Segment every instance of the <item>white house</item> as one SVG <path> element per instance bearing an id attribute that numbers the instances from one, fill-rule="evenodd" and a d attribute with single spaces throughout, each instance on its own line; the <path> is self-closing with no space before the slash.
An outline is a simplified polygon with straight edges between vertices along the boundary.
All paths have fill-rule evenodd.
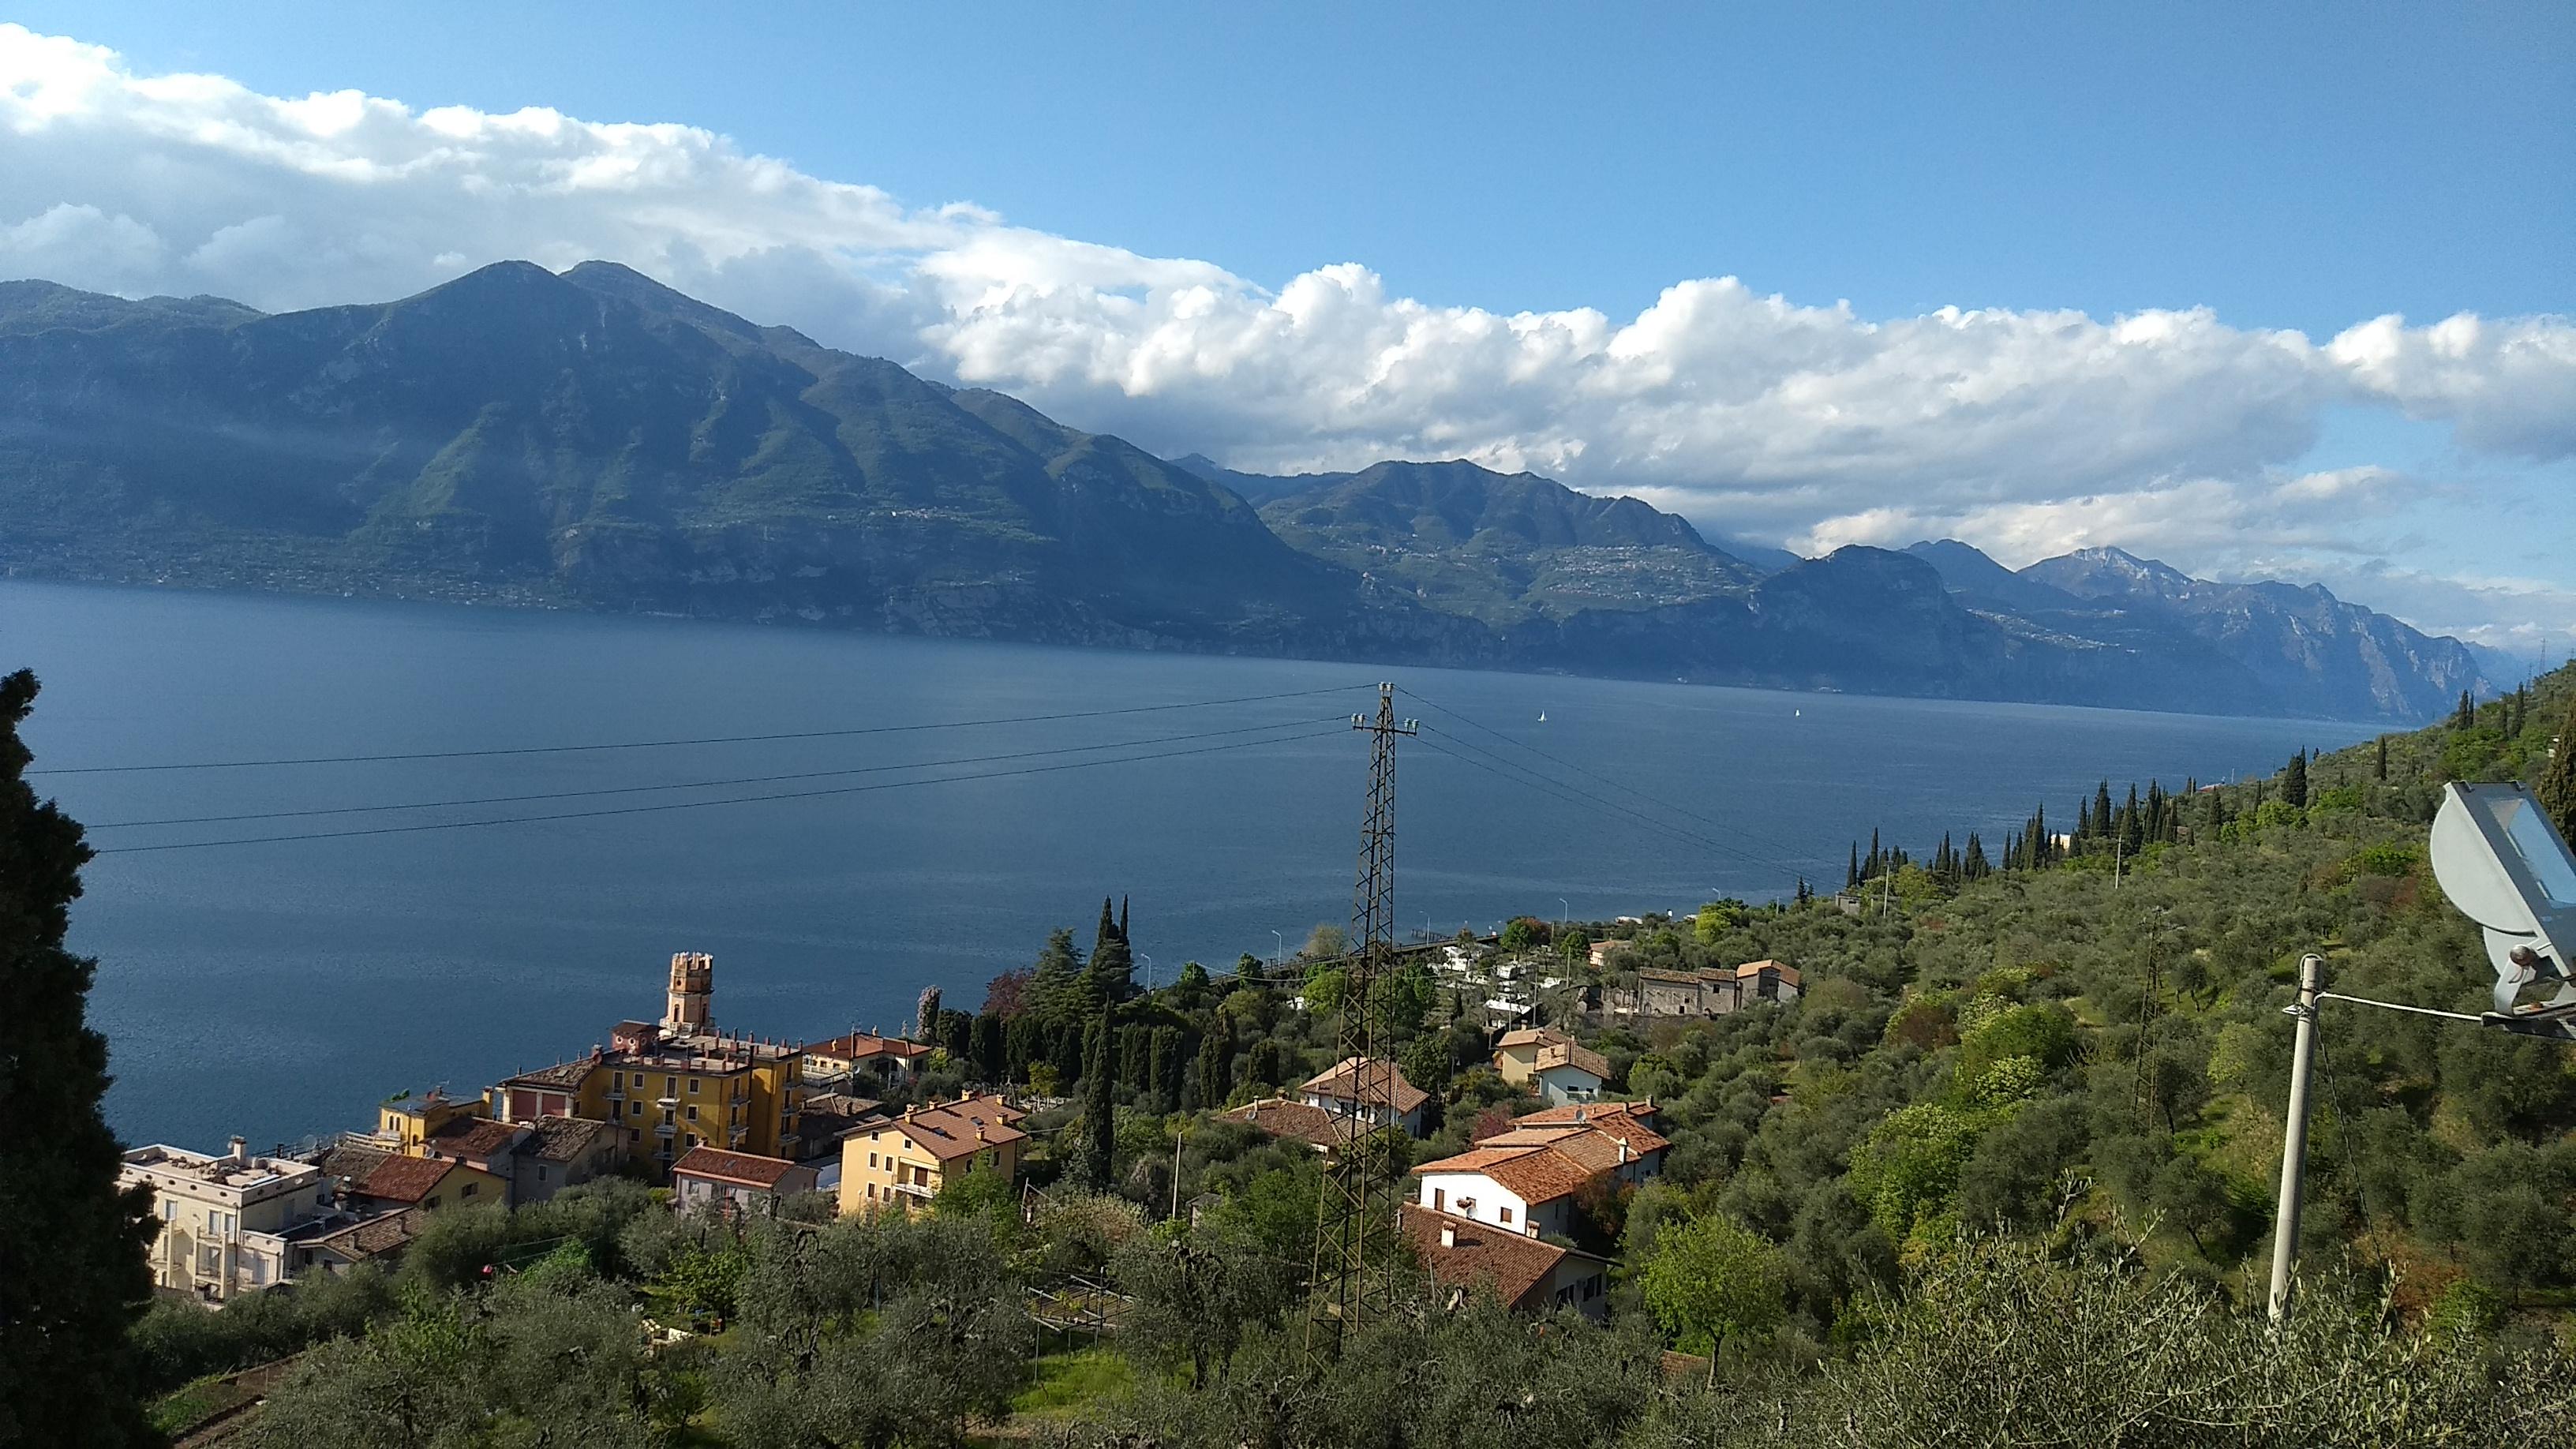
<path id="1" fill-rule="evenodd" d="M 1577 1104 L 1518 1119 L 1509 1129 L 1481 1140 L 1468 1152 L 1415 1167 L 1417 1205 L 1426 1209 L 1531 1235 L 1570 1232 L 1578 1194 L 1591 1185 L 1610 1190 L 1638 1185 L 1660 1174 L 1669 1141 L 1653 1128 L 1650 1104 Z"/>
<path id="2" fill-rule="evenodd" d="M 1509 1145 L 1490 1149 L 1481 1146 L 1464 1154 L 1420 1165 L 1411 1170 L 1418 1182 L 1417 1203 L 1424 1209 L 1530 1236 L 1567 1233 L 1574 1222 L 1574 1195 L 1592 1176 L 1571 1159 L 1544 1146 Z"/>
<path id="3" fill-rule="evenodd" d="M 251 1156 L 242 1137 L 233 1137 L 227 1154 L 219 1157 L 158 1144 L 126 1151 L 120 1173 L 121 1186 L 146 1185 L 152 1190 L 159 1231 L 149 1255 L 156 1285 L 216 1303 L 285 1281 L 298 1265 L 292 1231 L 317 1222 L 333 1211 L 328 1180 L 319 1168 L 289 1159 Z"/>

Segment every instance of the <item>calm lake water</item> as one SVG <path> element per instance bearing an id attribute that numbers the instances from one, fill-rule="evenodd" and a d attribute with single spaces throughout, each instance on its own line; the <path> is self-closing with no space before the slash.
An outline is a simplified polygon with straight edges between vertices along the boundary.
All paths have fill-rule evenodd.
<path id="1" fill-rule="evenodd" d="M 925 984 L 972 1009 L 995 973 L 1027 962 L 1056 924 L 1088 937 L 1104 892 L 1131 896 L 1134 938 L 1157 974 L 1296 944 L 1316 922 L 1346 920 L 1368 750 L 1347 716 L 1374 706 L 1372 666 L 1083 651 L 441 606 L 0 582 L 0 668 L 33 665 L 46 686 L 28 730 L 38 769 L 493 749 L 829 730 L 882 732 L 759 743 L 302 766 L 39 777 L 105 848 L 340 831 L 893 783 L 927 760 L 988 778 L 753 803 L 495 826 L 102 855 L 88 870 L 73 943 L 101 960 L 90 1014 L 114 1047 L 110 1119 L 126 1138 L 215 1148 L 236 1131 L 260 1145 L 361 1123 L 382 1096 L 441 1083 L 458 1093 L 589 1048 L 619 1019 L 657 1017 L 670 952 L 714 952 L 721 1025 L 791 1039 L 904 1022 Z M 1795 873 L 1838 887 L 1854 834 L 1928 849 L 1944 829 L 2008 831 L 2039 801 L 2068 812 L 2097 779 L 2216 779 L 2368 736 L 2363 726 L 1404 670 L 1393 675 L 1430 732 L 1402 747 L 1397 913 L 1407 929 L 1491 928 L 1508 913 L 1597 917 L 1788 893 Z M 894 733 L 884 727 L 1100 711 L 1329 689 L 1333 693 L 1206 707 Z M 181 825 L 130 822 L 534 795 L 553 800 Z M 1170 759 L 1063 769 L 1122 753 L 1033 754 L 1133 740 Z M 873 769 L 874 773 L 630 794 L 633 787 Z M 1558 783 L 1495 773 L 1505 758 Z"/>

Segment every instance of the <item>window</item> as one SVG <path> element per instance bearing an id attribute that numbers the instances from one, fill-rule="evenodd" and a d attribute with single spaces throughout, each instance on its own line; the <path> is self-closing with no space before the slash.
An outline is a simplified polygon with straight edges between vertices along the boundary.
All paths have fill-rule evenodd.
<path id="1" fill-rule="evenodd" d="M 686 1115 L 688 1120 L 693 1121 L 697 1120 L 697 1108 L 696 1104 L 688 1104 L 686 1108 Z M 690 1084 L 694 1087 L 695 1083 Z"/>
<path id="2" fill-rule="evenodd" d="M 548 1180 L 548 1169 L 543 1165 L 538 1165 L 535 1170 L 536 1180 L 542 1184 Z"/>
<path id="3" fill-rule="evenodd" d="M 1436 1187 L 1431 1190 L 1431 1205 L 1434 1211 L 1445 1211 L 1445 1190 Z"/>
<path id="4" fill-rule="evenodd" d="M 479 1184 L 470 1182 L 463 1186 L 461 1196 L 470 1198 L 478 1194 Z"/>
<path id="5" fill-rule="evenodd" d="M 694 1077 L 688 1080 L 688 1090 L 690 1094 L 697 1094 L 700 1089 L 700 1080 Z"/>
<path id="6" fill-rule="evenodd" d="M 639 1116 L 643 1114 L 644 1108 L 643 1102 L 639 1099 L 629 1103 L 630 1116 Z"/>
<path id="7" fill-rule="evenodd" d="M 872 1152 L 868 1154 L 868 1164 L 869 1168 L 874 1169 L 878 1166 L 878 1155 Z"/>
<path id="8" fill-rule="evenodd" d="M 1508 1206 L 1499 1207 L 1499 1214 L 1498 1221 L 1503 1224 L 1508 1225 L 1514 1221 L 1514 1213 L 1512 1208 Z"/>
<path id="9" fill-rule="evenodd" d="M 675 1095 L 677 1091 L 677 1078 L 666 1075 L 664 1091 L 666 1095 Z"/>
<path id="10" fill-rule="evenodd" d="M 441 1199 L 439 1195 L 432 1195 L 425 1199 L 422 1206 L 426 1208 L 435 1208 L 440 1205 Z"/>

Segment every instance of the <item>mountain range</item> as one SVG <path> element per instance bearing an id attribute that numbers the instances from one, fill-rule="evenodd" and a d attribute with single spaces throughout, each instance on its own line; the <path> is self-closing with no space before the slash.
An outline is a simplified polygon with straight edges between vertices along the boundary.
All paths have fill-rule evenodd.
<path id="1" fill-rule="evenodd" d="M 1279 477 L 1231 471 L 1196 455 L 1169 462 L 1118 438 L 1069 428 L 998 392 L 950 387 L 708 306 L 614 263 L 587 262 L 560 274 L 512 261 L 399 301 L 270 315 L 215 297 L 118 299 L 38 281 L 0 282 L 0 571 L 29 575 L 463 598 L 742 619 L 796 620 L 914 634 L 1560 671 L 1595 675 L 2236 713 L 2423 720 L 2484 683 L 2467 649 L 2308 587 L 2212 584 L 2115 550 L 2087 550 L 2012 571 L 1959 542 L 1840 550 L 1822 559 L 1728 547 L 1652 506 L 1462 462 L 1384 462 L 1356 472 Z"/>

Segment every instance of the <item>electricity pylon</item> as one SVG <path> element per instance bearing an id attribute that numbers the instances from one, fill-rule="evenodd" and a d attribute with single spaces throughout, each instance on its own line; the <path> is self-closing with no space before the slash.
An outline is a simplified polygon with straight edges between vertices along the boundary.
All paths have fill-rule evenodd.
<path id="1" fill-rule="evenodd" d="M 1326 1357 L 1337 1355 L 1344 1337 L 1357 1328 L 1370 1307 L 1369 1256 L 1372 1230 L 1391 1231 L 1394 1225 L 1392 1194 L 1369 1146 L 1374 1134 L 1365 1116 L 1373 1092 L 1385 1095 L 1391 1106 L 1401 1078 L 1383 1080 L 1373 1065 L 1375 988 L 1393 964 L 1394 946 L 1393 865 L 1396 738 L 1419 733 L 1418 721 L 1395 718 L 1392 683 L 1382 683 L 1376 717 L 1352 716 L 1352 728 L 1372 735 L 1372 760 L 1355 886 L 1351 938 L 1347 945 L 1337 1061 L 1354 1064 L 1350 1087 L 1360 1116 L 1351 1121 L 1321 1192 L 1310 1282 L 1315 1299 L 1307 1333 L 1308 1351 Z"/>

